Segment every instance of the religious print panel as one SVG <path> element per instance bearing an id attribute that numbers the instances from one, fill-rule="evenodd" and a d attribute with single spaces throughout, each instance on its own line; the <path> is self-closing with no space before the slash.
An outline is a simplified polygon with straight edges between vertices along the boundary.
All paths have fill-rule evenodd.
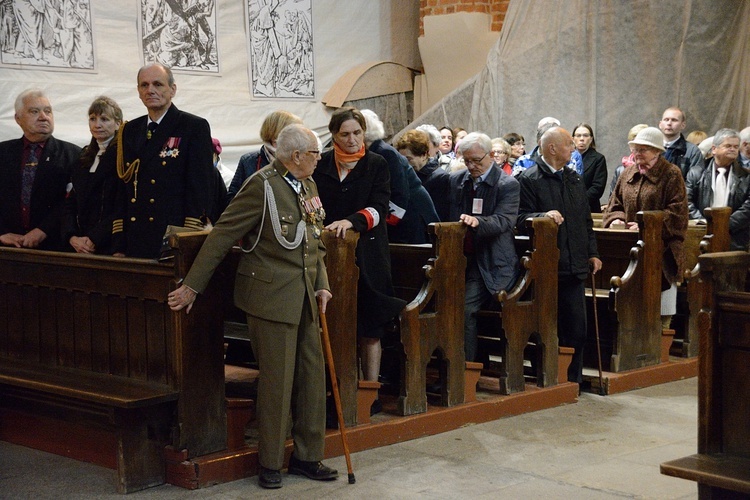
<path id="1" fill-rule="evenodd" d="M 217 9 L 215 0 L 140 0 L 139 31 L 143 63 L 158 62 L 176 71 L 210 73 L 220 73 L 217 37 Z"/>
<path id="2" fill-rule="evenodd" d="M 312 15 L 311 0 L 246 0 L 246 15 L 247 25 L 250 80 L 252 97 L 257 99 L 278 98 L 307 99 L 315 99 Z"/>
<path id="3" fill-rule="evenodd" d="M 22 69 L 36 69 L 91 72 L 96 70 L 90 0 L 0 0 L 0 65 Z"/>

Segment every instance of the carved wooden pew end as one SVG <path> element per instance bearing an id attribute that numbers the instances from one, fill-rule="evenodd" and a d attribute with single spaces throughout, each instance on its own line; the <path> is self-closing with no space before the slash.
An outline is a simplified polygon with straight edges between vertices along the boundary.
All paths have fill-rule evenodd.
<path id="1" fill-rule="evenodd" d="M 661 353 L 660 362 L 663 363 L 669 362 L 670 350 L 675 334 L 675 329 L 662 329 L 661 346 Z"/>
<path id="2" fill-rule="evenodd" d="M 465 364 L 465 379 L 464 398 L 464 402 L 468 403 L 477 401 L 476 394 L 477 385 L 479 381 L 483 364 L 476 362 L 467 362 Z"/>
<path id="3" fill-rule="evenodd" d="M 569 366 L 572 362 L 572 358 L 575 352 L 575 349 L 570 347 L 566 347 L 558 346 L 558 373 L 557 384 L 567 383 L 567 373 Z"/>
<path id="4" fill-rule="evenodd" d="M 241 398 L 226 398 L 226 404 L 227 426 L 227 450 L 234 451 L 246 447 L 245 436 L 245 428 L 250 421 L 255 419 L 256 414 L 255 401 L 251 399 Z"/>
<path id="5" fill-rule="evenodd" d="M 379 382 L 373 381 L 360 380 L 358 383 L 357 400 L 357 424 L 366 424 L 370 423 L 370 409 L 373 403 L 378 396 L 378 392 L 381 385 Z"/>

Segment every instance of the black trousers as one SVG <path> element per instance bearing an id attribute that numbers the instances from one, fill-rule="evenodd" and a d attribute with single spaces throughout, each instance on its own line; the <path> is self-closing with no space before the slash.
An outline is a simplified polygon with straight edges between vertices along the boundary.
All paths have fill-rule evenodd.
<path id="1" fill-rule="evenodd" d="M 587 323 L 585 293 L 585 279 L 580 279 L 574 276 L 559 277 L 558 286 L 558 338 L 560 346 L 574 348 L 575 352 L 567 374 L 568 381 L 582 383 L 583 351 L 586 341 L 587 333 Z"/>

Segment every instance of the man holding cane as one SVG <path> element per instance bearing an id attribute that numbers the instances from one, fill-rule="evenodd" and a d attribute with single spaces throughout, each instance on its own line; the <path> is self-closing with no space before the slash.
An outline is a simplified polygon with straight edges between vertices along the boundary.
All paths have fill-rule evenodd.
<path id="1" fill-rule="evenodd" d="M 246 312 L 252 346 L 260 368 L 257 406 L 259 430 L 259 485 L 265 488 L 280 488 L 285 444 L 291 414 L 294 450 L 289 463 L 289 472 L 318 480 L 332 480 L 338 476 L 338 472 L 320 463 L 324 453 L 326 391 L 324 361 L 318 327 L 318 298 L 323 313 L 331 296 L 324 262 L 325 248 L 320 239 L 324 214 L 312 175 L 320 156 L 316 136 L 302 125 L 292 124 L 283 129 L 277 139 L 276 159 L 251 177 L 229 205 L 207 238 L 182 285 L 167 297 L 172 310 L 190 309 L 198 293 L 204 290 L 216 268 L 233 245 L 241 238 L 244 254 L 238 265 L 234 295 L 235 304 Z"/>

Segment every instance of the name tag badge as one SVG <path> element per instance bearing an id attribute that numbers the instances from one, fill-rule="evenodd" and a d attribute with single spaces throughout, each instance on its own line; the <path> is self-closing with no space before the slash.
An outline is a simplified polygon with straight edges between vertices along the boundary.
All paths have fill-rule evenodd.
<path id="1" fill-rule="evenodd" d="M 472 214 L 477 214 L 481 215 L 482 213 L 483 203 L 483 199 L 479 198 L 474 198 L 472 204 Z"/>

